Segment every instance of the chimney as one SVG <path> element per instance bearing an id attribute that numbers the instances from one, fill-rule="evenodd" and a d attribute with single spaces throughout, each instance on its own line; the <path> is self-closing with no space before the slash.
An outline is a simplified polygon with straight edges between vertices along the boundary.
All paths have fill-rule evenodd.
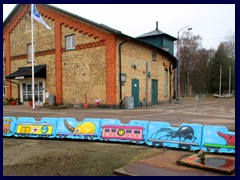
<path id="1" fill-rule="evenodd" d="M 158 30 L 158 21 L 156 21 L 156 30 Z"/>

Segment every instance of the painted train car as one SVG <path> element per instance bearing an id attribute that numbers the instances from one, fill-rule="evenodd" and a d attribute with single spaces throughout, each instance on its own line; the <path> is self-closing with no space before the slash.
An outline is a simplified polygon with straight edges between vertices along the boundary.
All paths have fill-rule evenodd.
<path id="1" fill-rule="evenodd" d="M 20 137 L 36 136 L 41 137 L 48 137 L 52 135 L 53 131 L 53 124 L 49 123 L 45 123 L 39 122 L 31 123 L 24 122 L 26 123 L 18 123 L 17 125 L 15 134 L 19 136 Z"/>
<path id="2" fill-rule="evenodd" d="M 185 149 L 191 151 L 203 150 L 209 153 L 235 153 L 235 132 L 228 131 L 227 127 L 221 126 L 205 126 L 201 124 L 187 124 L 183 123 L 179 127 L 171 126 L 171 124 L 167 122 L 155 122 L 139 120 L 132 120 L 126 124 L 117 119 L 86 118 L 82 121 L 78 121 L 74 118 L 49 118 L 45 117 L 38 121 L 31 117 L 21 117 L 17 118 L 13 117 L 3 117 L 3 136 L 25 137 L 36 138 L 53 138 L 80 139 L 107 141 L 132 143 L 141 144 L 145 144 L 149 146 L 174 148 L 181 149 Z"/>
<path id="3" fill-rule="evenodd" d="M 58 121 L 56 133 L 56 137 L 59 138 L 81 139 L 92 140 L 100 140 L 99 133 L 101 119 L 93 118 L 86 118 L 81 122 L 77 122 L 75 118 L 59 118 Z"/>
<path id="4" fill-rule="evenodd" d="M 126 142 L 134 143 L 138 144 L 142 144 L 146 143 L 146 139 L 148 126 L 149 122 L 148 121 L 136 120 L 132 120 L 127 124 L 121 123 L 121 121 L 117 119 L 102 119 L 101 124 L 101 140 L 106 141 Z"/>
<path id="5" fill-rule="evenodd" d="M 149 122 L 148 135 L 147 139 L 146 144 L 150 146 L 161 146 L 173 148 L 186 149 L 190 151 L 194 151 L 199 150 L 201 149 L 200 144 L 201 146 L 202 130 L 203 126 L 200 124 L 182 124 L 178 127 L 174 127 L 169 124 L 171 123 L 163 122 Z"/>
<path id="6" fill-rule="evenodd" d="M 203 130 L 202 145 L 202 149 L 207 152 L 224 153 L 235 153 L 235 132 L 229 132 L 226 127 L 220 126 L 204 126 Z"/>
<path id="7" fill-rule="evenodd" d="M 101 136 L 103 140 L 115 139 L 126 140 L 132 141 L 136 141 L 137 143 L 143 140 L 143 132 L 144 128 L 140 126 L 128 126 L 110 125 L 103 125 L 102 128 L 102 132 Z"/>
<path id="8" fill-rule="evenodd" d="M 56 126 L 57 122 L 57 118 L 43 118 L 39 121 L 36 121 L 34 118 L 30 117 L 19 117 L 17 121 L 15 127 L 16 125 L 14 136 L 17 137 L 27 137 L 38 138 L 36 137 L 45 138 L 54 138 L 55 136 Z"/>

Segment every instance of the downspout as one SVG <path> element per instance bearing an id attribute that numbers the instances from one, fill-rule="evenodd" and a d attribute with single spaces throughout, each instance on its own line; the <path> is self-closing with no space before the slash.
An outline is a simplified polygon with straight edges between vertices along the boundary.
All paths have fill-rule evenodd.
<path id="1" fill-rule="evenodd" d="M 121 46 L 129 40 L 125 40 L 124 42 L 120 43 L 118 47 L 119 53 L 119 91 L 120 95 L 119 93 L 120 103 L 120 109 L 122 109 L 123 100 L 122 99 L 122 85 L 121 76 L 122 72 L 121 65 Z"/>

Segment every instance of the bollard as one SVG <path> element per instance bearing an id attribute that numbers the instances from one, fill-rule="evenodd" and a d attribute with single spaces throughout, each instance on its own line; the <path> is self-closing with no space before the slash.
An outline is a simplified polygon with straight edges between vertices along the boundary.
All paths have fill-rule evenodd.
<path id="1" fill-rule="evenodd" d="M 198 101 L 198 95 L 196 95 L 195 98 L 196 101 Z"/>
<path id="2" fill-rule="evenodd" d="M 201 149 L 198 153 L 198 157 L 200 157 L 201 163 L 201 164 L 205 164 L 205 152 L 202 150 Z"/>

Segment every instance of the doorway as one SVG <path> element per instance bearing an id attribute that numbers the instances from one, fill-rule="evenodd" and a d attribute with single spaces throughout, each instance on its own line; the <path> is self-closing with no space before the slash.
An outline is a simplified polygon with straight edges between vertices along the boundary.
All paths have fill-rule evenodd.
<path id="1" fill-rule="evenodd" d="M 134 97 L 134 108 L 137 107 L 139 107 L 139 80 L 137 79 L 132 79 L 132 97 Z"/>
<path id="2" fill-rule="evenodd" d="M 152 79 L 152 105 L 153 105 L 157 104 L 158 100 L 158 80 L 156 80 Z"/>

